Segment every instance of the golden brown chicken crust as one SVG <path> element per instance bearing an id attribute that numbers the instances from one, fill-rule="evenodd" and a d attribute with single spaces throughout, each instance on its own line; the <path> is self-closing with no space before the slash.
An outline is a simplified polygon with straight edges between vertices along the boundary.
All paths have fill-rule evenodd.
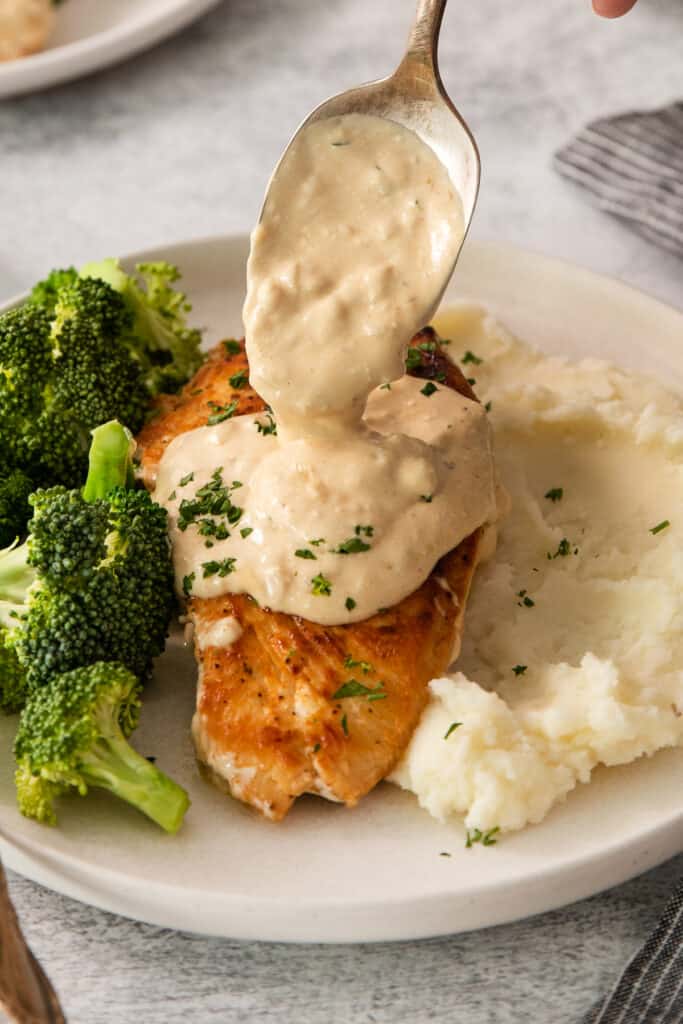
<path id="1" fill-rule="evenodd" d="M 427 682 L 445 671 L 458 647 L 465 605 L 476 566 L 482 531 L 478 529 L 439 562 L 423 585 L 397 605 L 359 623 L 330 627 L 260 607 L 246 594 L 190 599 L 188 611 L 195 627 L 195 648 L 200 675 L 193 731 L 198 757 L 214 781 L 273 820 L 282 820 L 299 794 L 312 791 L 352 806 L 392 770 L 407 745 L 427 701 Z M 262 400 L 248 387 L 234 388 L 228 379 L 248 365 L 242 345 L 239 353 L 230 353 L 221 345 L 178 397 L 162 402 L 160 414 L 145 427 L 139 437 L 144 479 L 151 485 L 162 453 L 175 435 L 205 424 L 214 406 L 237 401 L 236 415 L 265 408 Z M 441 381 L 469 397 L 476 397 L 459 369 L 446 358 L 432 329 L 425 329 L 411 343 L 420 356 L 413 375 Z M 240 624 L 241 636 L 227 648 L 202 644 L 213 622 L 228 618 Z M 375 694 L 334 698 L 335 694 L 352 679 Z"/>

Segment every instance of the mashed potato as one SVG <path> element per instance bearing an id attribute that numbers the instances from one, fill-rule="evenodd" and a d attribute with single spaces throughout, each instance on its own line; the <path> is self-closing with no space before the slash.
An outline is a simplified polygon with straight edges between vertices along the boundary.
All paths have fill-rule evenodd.
<path id="1" fill-rule="evenodd" d="M 501 530 L 496 556 L 479 570 L 471 596 L 458 672 L 430 683 L 431 699 L 410 745 L 391 780 L 414 793 L 433 816 L 464 815 L 466 827 L 516 829 L 538 821 L 579 782 L 587 782 L 596 764 L 617 765 L 683 742 L 683 401 L 652 381 L 593 359 L 575 363 L 542 356 L 517 340 L 481 309 L 462 305 L 437 323 L 457 361 L 471 351 L 481 363 L 468 358 L 466 365 L 484 402 L 490 402 L 501 479 L 512 497 L 512 509 Z M 443 739 L 453 722 L 461 723 Z"/>

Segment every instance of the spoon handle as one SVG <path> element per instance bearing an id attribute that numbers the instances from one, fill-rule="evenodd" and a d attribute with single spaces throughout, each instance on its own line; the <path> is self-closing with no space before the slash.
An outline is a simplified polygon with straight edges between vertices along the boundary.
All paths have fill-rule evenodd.
<path id="1" fill-rule="evenodd" d="M 9 896 L 4 870 L 0 862 L 0 1006 L 5 1009 L 10 1019 L 21 1024 L 65 1024 L 65 1019 L 54 991 L 41 966 L 31 952 L 22 934 L 14 908 Z"/>
<path id="2" fill-rule="evenodd" d="M 417 60 L 430 66 L 436 71 L 437 65 L 437 47 L 440 29 L 447 0 L 418 0 L 416 14 L 409 38 L 405 59 Z"/>

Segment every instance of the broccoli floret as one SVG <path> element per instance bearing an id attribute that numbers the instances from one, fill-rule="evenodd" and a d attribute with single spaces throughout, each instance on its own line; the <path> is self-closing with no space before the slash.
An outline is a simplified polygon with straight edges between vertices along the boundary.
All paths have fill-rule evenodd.
<path id="1" fill-rule="evenodd" d="M 104 788 L 137 808 L 170 833 L 178 831 L 189 804 L 187 793 L 131 747 L 126 739 L 138 723 L 140 704 L 140 684 L 134 675 L 120 663 L 100 662 L 58 676 L 32 696 L 22 713 L 15 743 L 17 799 L 21 813 L 45 823 L 56 824 L 54 798 L 73 789 L 85 796 L 91 786 Z"/>
<path id="2" fill-rule="evenodd" d="M 141 263 L 135 267 L 139 278 L 123 272 L 117 259 L 107 259 L 99 262 L 87 264 L 80 272 L 82 277 L 92 277 L 105 281 L 122 296 L 133 317 L 132 327 L 126 335 L 130 351 L 144 369 L 147 387 L 151 394 L 177 391 L 198 368 L 202 359 L 199 347 L 201 338 L 200 331 L 187 327 L 186 314 L 192 309 L 185 295 L 171 286 L 181 277 L 177 267 L 164 261 Z"/>
<path id="3" fill-rule="evenodd" d="M 35 286 L 27 304 L 0 316 L 0 444 L 3 452 L 0 468 L 0 522 L 2 518 L 2 490 L 6 485 L 14 495 L 14 484 L 4 483 L 16 469 L 32 482 L 32 489 L 57 485 L 76 488 L 83 477 L 91 429 L 114 418 L 126 423 L 134 433 L 142 426 L 151 399 L 161 391 L 176 391 L 200 365 L 199 331 L 188 328 L 184 317 L 189 307 L 183 294 L 172 287 L 179 275 L 176 268 L 166 263 L 139 265 L 140 279 L 128 276 L 114 260 L 91 265 L 79 274 L 72 268 L 54 271 Z M 20 500 L 11 503 L 12 528 L 26 529 L 26 505 Z"/>
<path id="4" fill-rule="evenodd" d="M 14 469 L 0 475 L 0 547 L 6 547 L 22 534 L 30 514 L 29 496 L 34 489 L 33 481 L 23 471 Z"/>
<path id="5" fill-rule="evenodd" d="M 49 312 L 53 310 L 57 300 L 57 296 L 62 287 L 72 284 L 78 279 L 78 271 L 73 267 L 53 270 L 45 279 L 37 283 L 32 290 L 28 301 L 42 307 Z"/>
<path id="6" fill-rule="evenodd" d="M 88 478 L 82 491 L 57 487 L 38 491 L 29 498 L 34 510 L 26 543 L 0 552 L 0 622 L 4 627 L 0 647 L 9 662 L 14 656 L 23 671 L 24 696 L 49 683 L 53 676 L 100 660 L 121 662 L 141 679 L 148 673 L 152 659 L 162 652 L 174 604 L 173 575 L 167 531 L 167 513 L 143 490 L 132 489 L 132 436 L 115 421 L 93 430 Z M 9 673 L 0 680 L 0 705 L 12 710 L 22 703 L 21 673 Z"/>

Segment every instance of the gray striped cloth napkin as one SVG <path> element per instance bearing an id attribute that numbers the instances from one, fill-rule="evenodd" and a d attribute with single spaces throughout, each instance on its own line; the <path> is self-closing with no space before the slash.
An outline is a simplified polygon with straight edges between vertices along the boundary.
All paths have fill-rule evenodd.
<path id="1" fill-rule="evenodd" d="M 683 1020 L 683 879 L 668 904 L 658 925 L 625 969 L 610 993 L 592 1009 L 584 1019 L 584 1024 L 681 1024 Z"/>
<path id="2" fill-rule="evenodd" d="M 579 183 L 595 196 L 600 207 L 624 220 L 650 240 L 683 257 L 683 102 L 678 102 L 660 110 L 649 112 L 637 112 L 601 119 L 590 124 L 572 141 L 555 155 L 555 166 L 561 174 Z"/>

